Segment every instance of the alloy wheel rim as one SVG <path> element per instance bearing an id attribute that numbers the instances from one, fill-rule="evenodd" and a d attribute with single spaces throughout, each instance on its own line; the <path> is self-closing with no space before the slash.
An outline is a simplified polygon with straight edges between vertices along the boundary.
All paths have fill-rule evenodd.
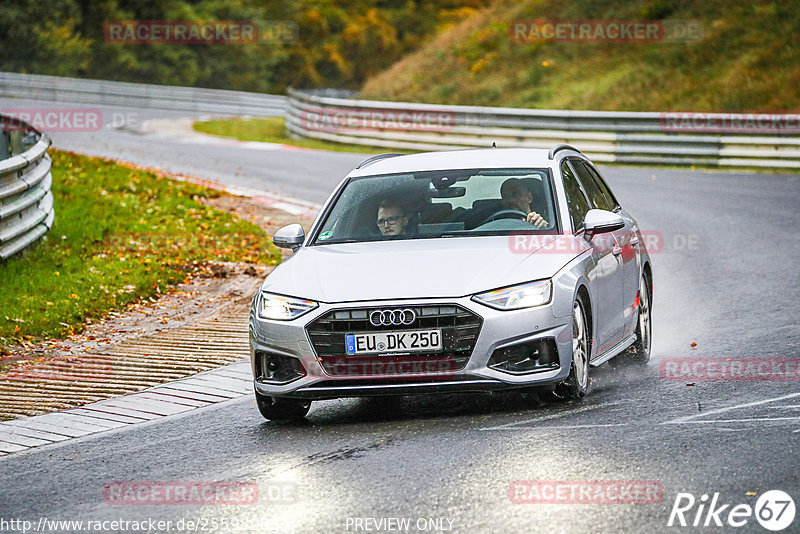
<path id="1" fill-rule="evenodd" d="M 586 341 L 585 326 L 582 309 L 576 300 L 573 307 L 573 364 L 575 367 L 576 377 L 581 388 L 585 388 L 588 382 L 587 363 L 587 356 Z"/>
<path id="2" fill-rule="evenodd" d="M 640 283 L 639 300 L 640 311 L 639 316 L 639 328 L 642 338 L 641 345 L 646 351 L 650 351 L 650 327 L 651 329 L 650 320 L 649 297 L 643 277 Z"/>

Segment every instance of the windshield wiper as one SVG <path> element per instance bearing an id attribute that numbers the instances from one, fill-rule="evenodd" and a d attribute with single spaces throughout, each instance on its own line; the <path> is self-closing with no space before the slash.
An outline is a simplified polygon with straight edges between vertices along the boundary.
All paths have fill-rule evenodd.
<path id="1" fill-rule="evenodd" d="M 340 244 L 347 243 L 353 243 L 362 242 L 362 240 L 354 239 L 350 239 L 328 240 L 318 240 L 320 239 L 315 240 L 314 245 Z"/>

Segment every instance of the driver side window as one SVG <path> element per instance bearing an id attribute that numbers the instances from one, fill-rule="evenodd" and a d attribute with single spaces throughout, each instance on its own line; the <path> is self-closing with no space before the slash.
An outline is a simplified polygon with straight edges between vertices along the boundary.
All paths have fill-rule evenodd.
<path id="1" fill-rule="evenodd" d="M 567 199 L 568 209 L 572 223 L 573 231 L 577 232 L 583 227 L 585 215 L 589 211 L 590 207 L 589 203 L 579 183 L 572 170 L 568 165 L 565 159 L 561 166 L 561 171 Z"/>

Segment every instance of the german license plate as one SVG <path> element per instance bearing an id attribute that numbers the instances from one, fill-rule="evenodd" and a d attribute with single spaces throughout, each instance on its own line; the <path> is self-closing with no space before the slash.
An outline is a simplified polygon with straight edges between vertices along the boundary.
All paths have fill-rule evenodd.
<path id="1" fill-rule="evenodd" d="M 348 334 L 345 336 L 346 354 L 351 355 L 370 353 L 413 352 L 440 350 L 442 346 L 441 330 L 420 330 L 396 332 L 384 332 L 360 334 Z"/>

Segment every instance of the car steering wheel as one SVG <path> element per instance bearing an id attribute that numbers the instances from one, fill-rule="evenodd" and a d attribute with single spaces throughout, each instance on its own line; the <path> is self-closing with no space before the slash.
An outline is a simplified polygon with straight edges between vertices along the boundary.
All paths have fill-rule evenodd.
<path id="1" fill-rule="evenodd" d="M 480 222 L 477 226 L 482 226 L 482 225 L 500 218 L 515 218 L 520 217 L 523 219 L 527 219 L 528 214 L 520 210 L 514 209 L 503 209 L 490 215 Z"/>

